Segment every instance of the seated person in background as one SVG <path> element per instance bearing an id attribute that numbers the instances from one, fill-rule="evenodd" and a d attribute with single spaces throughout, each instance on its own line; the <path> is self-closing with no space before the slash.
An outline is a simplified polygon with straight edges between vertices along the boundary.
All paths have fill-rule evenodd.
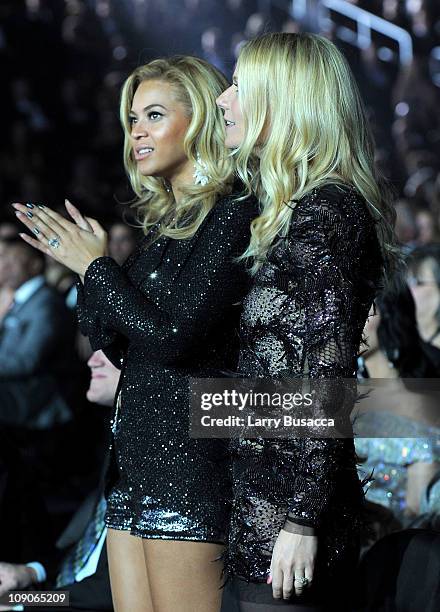
<path id="1" fill-rule="evenodd" d="M 416 305 L 416 316 L 418 329 L 421 336 L 431 349 L 432 357 L 440 367 L 440 244 L 430 244 L 413 250 L 408 259 L 408 270 L 407 281 Z"/>
<path id="2" fill-rule="evenodd" d="M 5 274 L 7 271 L 4 265 L 4 259 L 3 255 L 6 247 L 3 242 L 3 239 L 17 236 L 21 230 L 15 225 L 9 222 L 2 222 L 0 225 L 0 323 L 12 304 L 14 295 L 14 290 L 8 286 L 7 287 Z"/>
<path id="3" fill-rule="evenodd" d="M 433 364 L 417 331 L 414 304 L 410 291 L 403 282 L 396 282 L 394 287 L 379 296 L 376 302 L 377 314 L 371 312 L 364 331 L 367 341 L 368 349 L 360 360 L 360 375 L 366 377 L 358 387 L 362 394 L 369 389 L 369 396 L 357 404 L 354 415 L 354 428 L 356 436 L 355 444 L 358 457 L 365 460 L 358 468 L 361 477 L 374 476 L 366 493 L 367 500 L 389 508 L 401 525 L 405 526 L 422 511 L 421 501 L 426 495 L 428 485 L 440 468 L 440 413 L 437 394 L 427 387 L 424 380 L 438 376 L 438 371 Z"/>
<path id="4" fill-rule="evenodd" d="M 58 551 L 53 558 L 41 559 L 25 564 L 17 564 L 0 562 L 0 596 L 10 590 L 23 590 L 38 585 L 45 589 L 69 590 L 70 596 L 70 609 L 113 611 L 105 541 L 106 529 L 104 524 L 105 500 L 103 496 L 103 483 L 102 478 L 98 487 L 85 499 L 56 543 Z M 88 362 L 91 372 L 91 379 L 87 397 L 90 402 L 106 406 L 112 406 L 119 379 L 120 372 L 106 357 L 102 351 L 96 351 L 90 358 Z M 62 608 L 65 612 L 69 608 Z"/>
<path id="5" fill-rule="evenodd" d="M 0 237 L 0 325 L 2 320 L 10 308 L 13 302 L 14 296 L 14 290 L 7 285 L 6 283 L 7 275 L 6 277 L 7 270 L 5 267 L 5 251 L 6 247 L 4 243 Z"/>
<path id="6" fill-rule="evenodd" d="M 31 429 L 48 429 L 57 424 L 69 422 L 72 417 L 71 405 L 76 395 L 77 382 L 74 375 L 75 356 L 74 351 L 74 340 L 75 326 L 73 316 L 64 305 L 62 297 L 46 284 L 44 274 L 45 266 L 44 255 L 31 248 L 20 237 L 11 237 L 0 240 L 0 270 L 4 286 L 10 290 L 12 300 L 0 323 L 0 424 Z"/>
<path id="7" fill-rule="evenodd" d="M 131 226 L 123 222 L 117 221 L 109 228 L 109 236 L 108 245 L 109 255 L 120 265 L 122 265 L 135 248 L 137 241 L 136 230 Z"/>

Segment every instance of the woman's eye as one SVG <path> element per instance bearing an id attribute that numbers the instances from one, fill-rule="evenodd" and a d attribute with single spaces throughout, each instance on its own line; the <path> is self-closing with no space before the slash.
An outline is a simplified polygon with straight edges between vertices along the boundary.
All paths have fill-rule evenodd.
<path id="1" fill-rule="evenodd" d="M 162 114 L 158 112 L 154 111 L 153 111 L 148 114 L 149 119 L 150 119 L 154 121 L 158 119 L 158 118 L 162 116 Z"/>
<path id="2" fill-rule="evenodd" d="M 128 118 L 128 122 L 130 126 L 131 125 L 136 122 L 136 118 L 131 116 L 131 117 Z"/>

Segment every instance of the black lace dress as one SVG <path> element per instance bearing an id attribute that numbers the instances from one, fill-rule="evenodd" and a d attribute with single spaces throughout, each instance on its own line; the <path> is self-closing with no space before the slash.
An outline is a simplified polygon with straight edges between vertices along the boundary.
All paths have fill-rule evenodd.
<path id="1" fill-rule="evenodd" d="M 238 369 L 241 375 L 254 378 L 268 377 L 354 378 L 363 328 L 382 276 L 382 259 L 373 220 L 363 199 L 351 188 L 328 185 L 313 191 L 298 202 L 294 210 L 288 235 L 274 246 L 255 278 L 252 289 L 245 299 L 241 321 L 241 349 Z M 241 439 L 233 441 L 234 497 L 229 547 L 225 555 L 226 573 L 250 582 L 265 583 L 269 572 L 272 550 L 279 532 L 287 519 L 316 529 L 318 537 L 318 570 L 329 578 L 356 561 L 358 551 L 357 532 L 361 522 L 363 491 L 357 475 L 353 439 L 293 438 L 289 439 Z"/>
<path id="2" fill-rule="evenodd" d="M 196 440 L 189 436 L 189 377 L 202 377 L 236 366 L 238 355 L 238 329 L 241 301 L 250 287 L 250 277 L 244 266 L 233 259 L 244 251 L 250 239 L 250 222 L 258 213 L 257 202 L 252 199 L 237 202 L 231 196 L 220 198 L 192 239 L 178 240 L 162 237 L 145 249 L 151 237 L 144 239 L 121 268 L 110 257 L 101 257 L 92 262 L 85 275 L 84 286 L 79 286 L 78 315 L 81 331 L 89 337 L 94 350 L 103 349 L 107 355 L 122 371 L 116 396 L 120 398 L 113 411 L 109 466 L 107 470 L 106 493 L 108 504 L 106 523 L 110 528 L 130 530 L 133 535 L 149 538 L 212 541 L 224 542 L 229 520 L 231 489 L 227 445 L 221 440 Z"/>

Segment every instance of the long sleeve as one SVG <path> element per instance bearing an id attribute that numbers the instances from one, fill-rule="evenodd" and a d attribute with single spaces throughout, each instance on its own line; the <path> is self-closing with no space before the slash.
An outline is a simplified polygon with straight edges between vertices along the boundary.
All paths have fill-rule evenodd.
<path id="1" fill-rule="evenodd" d="M 372 232 L 373 222 L 365 215 L 347 214 L 336 198 L 332 200 L 324 191 L 318 199 L 312 199 L 294 211 L 287 246 L 290 282 L 294 288 L 292 293 L 287 293 L 284 309 L 284 315 L 292 309 L 303 314 L 304 322 L 300 338 L 302 349 L 300 375 L 313 379 L 333 379 L 329 386 L 317 386 L 318 392 L 314 402 L 314 410 L 317 415 L 333 416 L 351 397 L 342 379 L 354 379 L 356 371 L 356 360 L 364 322 L 360 313 L 367 312 L 369 299 L 363 304 L 360 296 L 371 295 L 371 283 L 363 267 L 362 257 L 368 232 Z M 315 438 L 306 437 L 295 440 L 294 494 L 289 501 L 288 520 L 313 527 L 319 527 L 330 501 L 341 472 L 355 471 L 355 457 L 352 439 Z M 354 208 L 359 207 L 359 199 L 349 202 Z"/>
<path id="2" fill-rule="evenodd" d="M 122 337 L 131 343 L 147 346 L 152 360 L 166 365 L 174 363 L 201 344 L 213 325 L 217 323 L 222 313 L 243 297 L 243 287 L 248 285 L 247 274 L 243 265 L 235 262 L 234 258 L 244 251 L 249 240 L 250 223 L 257 213 L 254 201 L 235 202 L 230 199 L 221 203 L 207 221 L 195 243 L 192 251 L 180 273 L 178 281 L 168 289 L 164 308 L 159 307 L 132 283 L 126 272 L 110 257 L 101 257 L 92 262 L 85 275 L 84 289 L 79 298 L 78 314 L 82 332 L 89 336 L 93 349 L 104 348 Z"/>
<path id="3" fill-rule="evenodd" d="M 95 309 L 91 303 L 90 307 L 87 302 L 83 283 L 78 279 L 76 284 L 77 290 L 77 298 L 76 311 L 79 327 L 82 334 L 89 337 L 90 344 L 95 351 L 101 348 L 107 357 L 116 368 L 121 369 L 123 361 L 128 345 L 128 340 L 116 332 L 101 325 Z"/>
<path id="4" fill-rule="evenodd" d="M 76 284 L 77 290 L 77 295 L 76 312 L 79 328 L 82 334 L 88 337 L 93 350 L 97 350 L 102 349 L 111 362 L 120 370 L 127 347 L 127 341 L 114 330 L 107 328 L 105 325 L 101 324 L 94 306 L 92 300 L 87 300 L 83 283 L 78 279 Z"/>

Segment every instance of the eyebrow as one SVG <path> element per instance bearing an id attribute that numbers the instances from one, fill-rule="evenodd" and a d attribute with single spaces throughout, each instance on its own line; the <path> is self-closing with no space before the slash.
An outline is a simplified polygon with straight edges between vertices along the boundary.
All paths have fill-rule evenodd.
<path id="1" fill-rule="evenodd" d="M 143 108 L 142 111 L 145 112 L 149 110 L 154 107 L 160 107 L 164 109 L 165 110 L 167 110 L 165 106 L 161 104 L 157 103 L 155 104 L 151 104 Z M 129 114 L 131 114 L 136 115 L 135 111 L 131 110 L 130 109 Z"/>

